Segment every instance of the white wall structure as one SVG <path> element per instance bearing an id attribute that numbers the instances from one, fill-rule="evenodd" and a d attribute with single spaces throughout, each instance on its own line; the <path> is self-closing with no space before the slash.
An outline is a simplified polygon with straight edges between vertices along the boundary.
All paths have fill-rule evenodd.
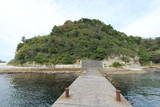
<path id="1" fill-rule="evenodd" d="M 63 65 L 65 64 L 61 65 L 55 65 L 55 68 L 81 68 L 81 64 L 69 64 Z"/>

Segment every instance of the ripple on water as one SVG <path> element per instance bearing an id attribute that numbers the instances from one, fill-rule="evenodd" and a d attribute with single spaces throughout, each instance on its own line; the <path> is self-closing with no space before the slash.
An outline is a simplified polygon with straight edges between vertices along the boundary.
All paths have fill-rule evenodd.
<path id="1" fill-rule="evenodd" d="M 139 74 L 127 74 L 121 75 L 115 74 L 117 75 L 112 75 L 112 82 L 114 86 L 122 91 L 122 93 L 134 107 L 160 107 L 160 72 L 151 72 L 153 73 Z"/>
<path id="2" fill-rule="evenodd" d="M 0 107 L 50 107 L 54 102 L 62 93 L 65 87 L 68 87 L 76 77 L 76 75 L 72 74 L 61 74 L 57 75 L 53 74 L 42 74 L 24 73 L 21 73 L 17 74 L 0 74 L 0 105 L 1 103 Z"/>

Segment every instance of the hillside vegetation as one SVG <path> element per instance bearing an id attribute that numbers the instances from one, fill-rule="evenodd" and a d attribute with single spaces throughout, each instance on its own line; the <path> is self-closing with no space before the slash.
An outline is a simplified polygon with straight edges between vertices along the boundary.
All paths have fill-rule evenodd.
<path id="1" fill-rule="evenodd" d="M 149 60 L 154 60 L 155 62 L 159 62 L 158 58 L 160 57 L 160 50 L 159 46 L 160 42 L 160 39 L 142 39 L 141 37 L 129 36 L 128 36 L 124 33 L 118 31 L 114 29 L 111 25 L 107 25 L 100 21 L 95 19 L 89 19 L 83 18 L 77 21 L 69 21 L 71 20 L 66 21 L 63 25 L 59 26 L 54 26 L 50 34 L 45 36 L 39 36 L 28 39 L 24 37 L 22 38 L 22 42 L 18 44 L 15 57 L 10 63 L 13 64 L 17 64 L 32 63 L 34 62 L 40 64 L 69 64 L 77 62 L 75 61 L 81 59 L 86 59 L 101 60 L 106 59 L 110 56 L 117 56 L 122 55 L 126 57 L 133 57 L 138 56 L 140 57 L 140 61 L 142 64 L 151 61 Z"/>

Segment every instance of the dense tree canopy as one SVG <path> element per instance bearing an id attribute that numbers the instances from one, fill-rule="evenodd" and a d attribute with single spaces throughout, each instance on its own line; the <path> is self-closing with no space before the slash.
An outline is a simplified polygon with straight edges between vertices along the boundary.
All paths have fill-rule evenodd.
<path id="1" fill-rule="evenodd" d="M 159 54 L 154 51 L 160 50 L 159 46 L 160 42 L 160 38 L 155 39 L 157 40 L 149 39 L 142 39 L 141 37 L 129 36 L 128 36 L 124 33 L 118 31 L 114 29 L 111 25 L 107 25 L 100 21 L 95 19 L 89 19 L 83 18 L 81 19 L 73 22 L 69 20 L 64 23 L 64 25 L 58 26 L 54 26 L 50 34 L 45 36 L 39 36 L 29 39 L 24 38 L 26 37 L 22 37 L 22 42 L 18 44 L 15 57 L 11 62 L 17 64 L 31 63 L 33 62 L 41 64 L 62 64 L 73 63 L 77 61 L 75 60 L 82 59 L 89 59 L 100 60 L 107 59 L 109 55 L 110 56 L 117 55 L 123 55 L 132 57 L 137 56 L 139 56 L 142 63 L 145 61 L 149 61 L 151 59 L 156 59 Z M 155 56 L 151 58 L 150 54 L 154 54 Z"/>

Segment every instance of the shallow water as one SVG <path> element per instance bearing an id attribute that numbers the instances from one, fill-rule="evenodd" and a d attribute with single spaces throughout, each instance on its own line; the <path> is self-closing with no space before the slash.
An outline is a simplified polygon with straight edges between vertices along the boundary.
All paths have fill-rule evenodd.
<path id="1" fill-rule="evenodd" d="M 135 107 L 160 107 L 160 72 L 151 72 L 153 73 L 137 74 L 116 74 L 111 76 L 112 78 L 112 82 L 115 87 L 121 90 L 122 93 L 129 102 Z"/>
<path id="2" fill-rule="evenodd" d="M 65 88 L 69 86 L 74 80 L 76 77 L 76 75 L 72 74 L 61 74 L 57 75 L 53 74 L 43 74 L 23 73 L 20 73 L 16 74 L 0 74 L 0 107 L 50 107 L 55 101 L 62 93 L 64 89 Z"/>

